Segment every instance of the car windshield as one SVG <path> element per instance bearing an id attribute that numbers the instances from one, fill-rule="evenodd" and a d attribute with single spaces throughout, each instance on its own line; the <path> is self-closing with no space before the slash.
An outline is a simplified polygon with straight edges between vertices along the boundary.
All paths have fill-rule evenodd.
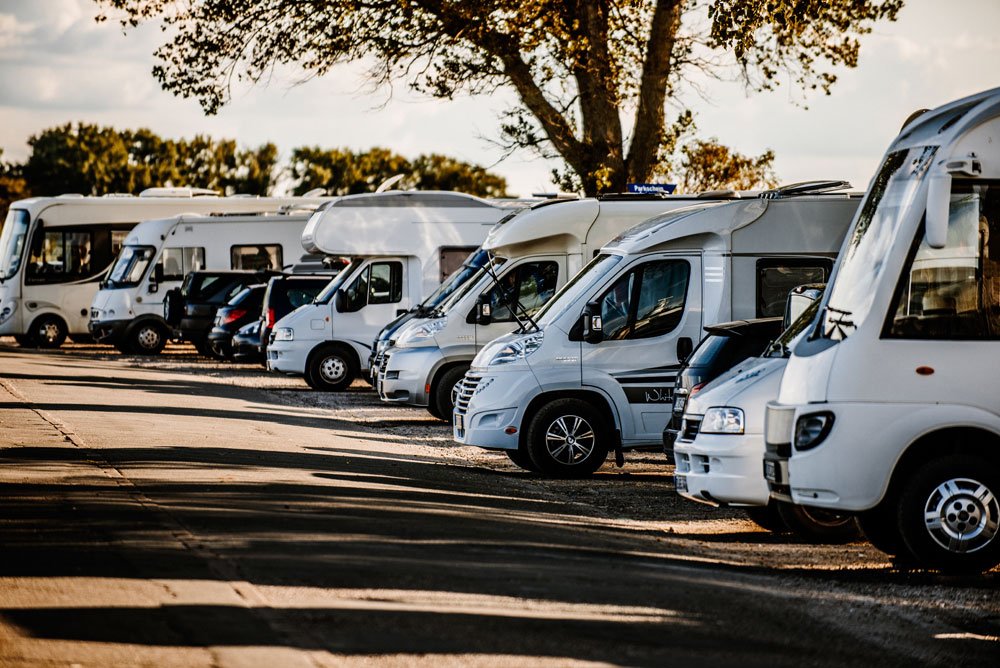
<path id="1" fill-rule="evenodd" d="M 822 316 L 816 335 L 834 340 L 846 338 L 860 325 L 870 310 L 874 297 L 874 289 L 885 267 L 885 261 L 896 238 L 903 220 L 918 208 L 914 200 L 935 154 L 937 147 L 917 147 L 888 154 L 872 182 L 864 203 L 850 231 L 829 289 Z"/>
<path id="2" fill-rule="evenodd" d="M 137 285 L 142 279 L 155 254 L 155 248 L 147 246 L 123 246 L 110 272 L 106 283 L 108 288 L 118 288 Z"/>
<path id="3" fill-rule="evenodd" d="M 364 262 L 364 258 L 355 258 L 332 279 L 315 298 L 314 303 L 319 304 L 328 304 L 338 290 L 344 283 Z"/>
<path id="4" fill-rule="evenodd" d="M 0 233 L 0 280 L 7 280 L 13 277 L 20 268 L 29 222 L 28 212 L 22 209 L 11 209 L 8 213 Z"/>
<path id="5" fill-rule="evenodd" d="M 481 249 L 473 253 L 460 268 L 451 274 L 435 291 L 422 302 L 421 306 L 427 309 L 432 309 L 442 304 L 474 277 L 487 262 L 489 258 L 489 252 Z"/>
<path id="6" fill-rule="evenodd" d="M 536 314 L 535 320 L 540 328 L 557 319 L 563 314 L 565 310 L 575 304 L 581 294 L 603 280 L 624 257 L 616 254 L 601 254 L 596 257 L 557 292 Z"/>

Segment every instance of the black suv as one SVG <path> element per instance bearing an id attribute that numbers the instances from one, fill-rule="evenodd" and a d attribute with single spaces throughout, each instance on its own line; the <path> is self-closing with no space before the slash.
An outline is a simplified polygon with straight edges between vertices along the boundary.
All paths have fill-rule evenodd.
<path id="1" fill-rule="evenodd" d="M 189 273 L 180 287 L 169 290 L 164 299 L 164 317 L 173 329 L 175 339 L 190 341 L 202 355 L 211 356 L 207 341 L 207 336 L 213 325 L 217 310 L 247 286 L 264 282 L 278 273 L 270 270 L 260 271 L 198 271 Z"/>
<path id="2" fill-rule="evenodd" d="M 274 276 L 268 283 L 263 299 L 260 334 L 261 350 L 266 360 L 266 348 L 270 333 L 276 322 L 301 306 L 312 302 L 319 293 L 336 277 L 332 274 L 324 275 L 294 275 Z"/>

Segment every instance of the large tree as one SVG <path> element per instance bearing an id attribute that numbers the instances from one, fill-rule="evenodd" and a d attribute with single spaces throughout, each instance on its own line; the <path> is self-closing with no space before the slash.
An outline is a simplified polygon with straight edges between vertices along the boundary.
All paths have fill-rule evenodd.
<path id="1" fill-rule="evenodd" d="M 548 157 L 561 157 L 576 183 L 588 193 L 622 189 L 626 182 L 643 182 L 661 170 L 674 148 L 675 129 L 667 121 L 667 107 L 672 104 L 684 124 L 684 94 L 699 76 L 741 78 L 749 90 L 768 90 L 786 82 L 799 98 L 813 88 L 829 94 L 838 67 L 856 67 L 861 39 L 880 20 L 894 20 L 904 0 L 475 0 L 94 0 L 115 12 L 125 26 L 160 20 L 172 39 L 156 50 L 160 61 L 153 73 L 168 91 L 198 99 L 208 114 L 227 102 L 234 79 L 257 83 L 270 77 L 278 64 L 296 64 L 310 76 L 324 74 L 337 64 L 358 61 L 370 64 L 373 80 L 387 85 L 400 80 L 441 99 L 462 93 L 489 94 L 504 86 L 514 89 L 520 102 L 502 120 L 500 141 L 512 150 L 528 148 Z"/>

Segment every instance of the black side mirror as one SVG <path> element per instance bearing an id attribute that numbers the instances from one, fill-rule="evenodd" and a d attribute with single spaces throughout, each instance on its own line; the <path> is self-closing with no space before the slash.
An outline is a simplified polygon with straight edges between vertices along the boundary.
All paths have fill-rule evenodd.
<path id="1" fill-rule="evenodd" d="M 334 301 L 334 305 L 337 311 L 343 313 L 349 311 L 349 300 L 346 292 L 342 289 L 338 289 L 335 295 Z"/>
<path id="2" fill-rule="evenodd" d="M 676 350 L 678 363 L 682 363 L 685 362 L 692 352 L 694 345 L 692 339 L 688 337 L 680 337 L 677 341 Z"/>
<path id="3" fill-rule="evenodd" d="M 476 324 L 483 326 L 489 325 L 493 322 L 492 317 L 492 307 L 488 295 L 480 295 L 477 301 L 476 312 Z"/>
<path id="4" fill-rule="evenodd" d="M 164 270 L 163 265 L 158 263 L 153 266 L 153 275 L 152 279 L 149 283 L 148 288 L 148 293 L 157 293 L 159 284 L 163 282 L 164 274 Z"/>
<path id="5" fill-rule="evenodd" d="M 600 343 L 604 340 L 602 315 L 600 313 L 600 305 L 597 301 L 587 302 L 583 312 L 583 340 L 594 345 Z"/>

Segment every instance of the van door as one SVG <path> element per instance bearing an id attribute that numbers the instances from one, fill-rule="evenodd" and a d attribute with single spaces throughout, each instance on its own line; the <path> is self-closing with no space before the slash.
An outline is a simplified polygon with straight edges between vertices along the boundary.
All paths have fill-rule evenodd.
<path id="1" fill-rule="evenodd" d="M 604 291 L 593 296 L 591 301 L 597 301 L 602 319 L 604 340 L 594 345 L 585 341 L 581 344 L 581 376 L 583 385 L 601 388 L 614 401 L 621 421 L 622 438 L 625 445 L 659 444 L 671 413 L 674 386 L 679 365 L 678 354 L 687 354 L 702 336 L 702 265 L 700 255 L 656 254 L 635 262 Z"/>
<path id="2" fill-rule="evenodd" d="M 525 322 L 524 313 L 532 317 L 555 293 L 566 280 L 565 256 L 547 256 L 517 261 L 503 266 L 497 283 L 484 293 L 491 309 L 491 324 L 485 325 L 475 324 L 475 343 L 479 349 L 494 339 L 518 328 L 517 320 L 511 307 L 515 304 L 516 316 Z M 476 322 L 474 308 L 471 320 Z"/>
<path id="3" fill-rule="evenodd" d="M 360 350 L 370 351 L 371 343 L 383 326 L 395 318 L 399 311 L 409 309 L 411 302 L 406 283 L 405 258 L 397 257 L 369 261 L 358 270 L 342 289 L 346 298 L 333 319 L 333 339 L 351 342 Z M 361 356 L 364 363 L 369 358 L 366 354 Z"/>

